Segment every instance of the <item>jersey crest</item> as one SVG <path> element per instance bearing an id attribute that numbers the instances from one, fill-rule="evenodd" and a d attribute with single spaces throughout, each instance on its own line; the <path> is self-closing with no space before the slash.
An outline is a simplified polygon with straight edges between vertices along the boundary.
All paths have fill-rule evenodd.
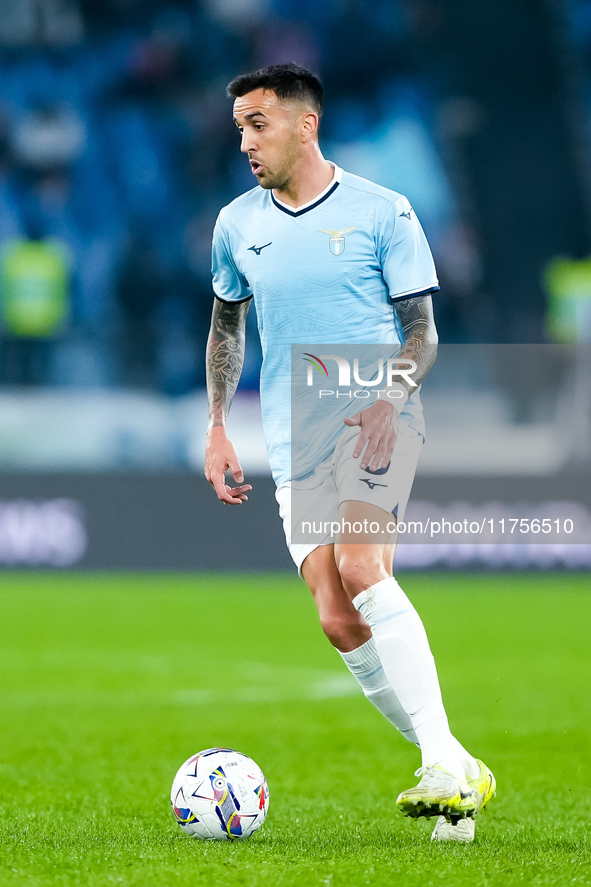
<path id="1" fill-rule="evenodd" d="M 317 229 L 322 233 L 330 235 L 329 248 L 333 255 L 338 256 L 344 252 L 345 246 L 345 235 L 346 235 L 358 229 L 354 227 L 351 227 L 340 230 L 330 229 Z"/>

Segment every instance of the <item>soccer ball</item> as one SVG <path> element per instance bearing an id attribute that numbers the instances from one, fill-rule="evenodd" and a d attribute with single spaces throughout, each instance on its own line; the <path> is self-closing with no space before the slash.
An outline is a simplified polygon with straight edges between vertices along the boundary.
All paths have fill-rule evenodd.
<path id="1" fill-rule="evenodd" d="M 264 774 L 254 761 L 240 752 L 225 748 L 211 748 L 195 754 L 184 763 L 175 776 L 171 791 L 171 803 L 174 816 L 184 833 L 195 838 L 207 840 L 231 840 L 247 838 L 260 828 L 266 818 L 269 802 L 269 791 Z"/>

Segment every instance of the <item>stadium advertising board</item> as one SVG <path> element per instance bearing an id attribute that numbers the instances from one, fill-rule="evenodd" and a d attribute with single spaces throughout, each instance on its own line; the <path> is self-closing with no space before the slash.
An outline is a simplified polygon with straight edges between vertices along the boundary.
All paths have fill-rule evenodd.
<path id="1" fill-rule="evenodd" d="M 274 484 L 270 477 L 254 477 L 247 520 L 242 509 L 212 508 L 211 491 L 204 479 L 196 473 L 17 474 L 0 478 L 0 567 L 183 570 L 218 569 L 245 570 L 294 568 L 283 541 L 274 495 Z M 401 569 L 440 567 L 484 567 L 494 569 L 591 569 L 591 496 L 588 489 L 582 492 L 577 474 L 569 474 L 544 481 L 540 478 L 417 477 L 405 518 L 406 522 L 451 521 L 452 533 L 433 533 L 410 541 L 401 537 L 396 557 Z M 586 541 L 574 543 L 531 543 L 531 521 L 540 513 L 551 513 L 562 521 L 570 516 L 580 528 L 586 527 Z M 480 522 L 484 515 L 506 523 L 505 541 L 483 542 L 479 534 L 470 532 L 470 524 Z M 453 534 L 453 523 L 468 521 L 468 534 Z M 530 522 L 530 533 L 523 533 L 520 521 L 525 514 Z M 534 538 L 542 541 L 541 531 Z"/>

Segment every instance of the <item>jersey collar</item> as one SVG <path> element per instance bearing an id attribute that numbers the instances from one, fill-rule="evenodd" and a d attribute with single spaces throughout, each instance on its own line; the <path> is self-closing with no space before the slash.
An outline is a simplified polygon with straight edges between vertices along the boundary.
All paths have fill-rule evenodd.
<path id="1" fill-rule="evenodd" d="M 311 201 L 296 208 L 289 206 L 278 199 L 275 195 L 271 190 L 271 198 L 276 207 L 282 211 L 293 217 L 299 216 L 313 209 L 331 196 L 340 184 L 343 172 L 336 164 L 332 163 L 334 170 L 334 175 L 332 180 L 324 190 L 316 197 Z"/>

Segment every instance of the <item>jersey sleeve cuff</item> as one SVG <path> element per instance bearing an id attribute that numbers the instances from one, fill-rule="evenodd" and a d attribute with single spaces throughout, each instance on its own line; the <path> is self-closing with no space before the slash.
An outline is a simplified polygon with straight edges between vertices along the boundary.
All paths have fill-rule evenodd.
<path id="1" fill-rule="evenodd" d="M 215 298 L 220 301 L 226 304 L 240 304 L 249 301 L 253 298 L 252 294 L 246 297 L 239 299 L 225 299 L 216 293 L 214 293 Z"/>
<path id="2" fill-rule="evenodd" d="M 393 303 L 411 298 L 418 297 L 430 294 L 439 291 L 440 289 L 439 285 L 435 284 L 431 286 L 421 290 L 412 291 L 394 296 L 389 297 Z"/>

